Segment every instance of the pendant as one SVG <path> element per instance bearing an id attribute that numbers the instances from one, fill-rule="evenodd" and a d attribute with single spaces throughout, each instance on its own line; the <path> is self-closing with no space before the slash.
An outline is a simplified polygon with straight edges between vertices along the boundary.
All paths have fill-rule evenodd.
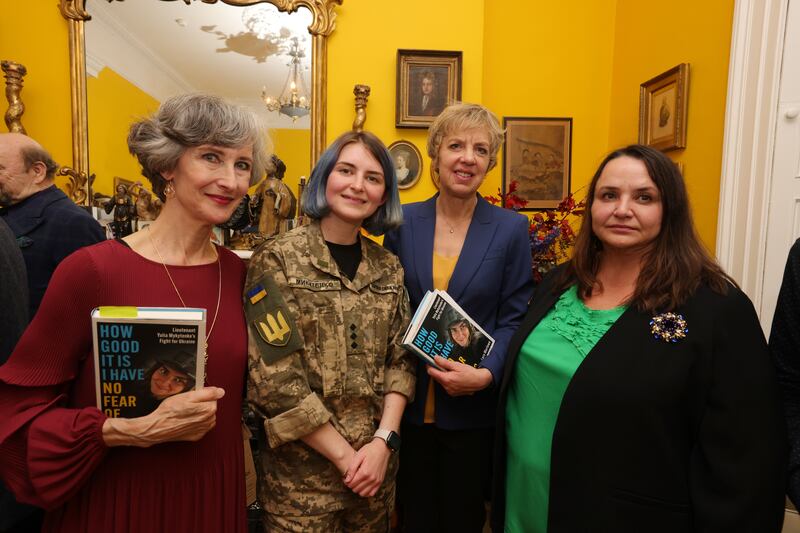
<path id="1" fill-rule="evenodd" d="M 204 370 L 203 374 L 204 378 L 204 382 L 203 385 L 207 387 L 207 375 L 208 369 L 207 371 L 208 353 L 208 340 L 207 338 L 204 344 L 204 355 L 203 353 L 204 361 Z"/>
<path id="2" fill-rule="evenodd" d="M 681 314 L 669 312 L 657 315 L 652 318 L 649 323 L 651 329 L 651 333 L 655 339 L 661 340 L 668 343 L 674 343 L 687 337 L 688 331 L 687 322 Z"/>

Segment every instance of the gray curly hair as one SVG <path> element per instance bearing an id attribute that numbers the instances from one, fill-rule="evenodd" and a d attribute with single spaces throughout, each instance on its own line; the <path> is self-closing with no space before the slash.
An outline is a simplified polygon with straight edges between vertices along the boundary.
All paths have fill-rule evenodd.
<path id="1" fill-rule="evenodd" d="M 232 104 L 219 97 L 205 94 L 185 94 L 167 98 L 152 117 L 143 119 L 131 125 L 127 141 L 130 153 L 136 157 L 142 167 L 142 175 L 151 182 L 153 191 L 162 201 L 166 200 L 164 192 L 167 182 L 161 174 L 175 168 L 179 159 L 187 148 L 209 144 L 227 147 L 239 147 L 249 144 L 253 144 L 253 161 L 250 185 L 257 183 L 263 176 L 269 160 L 266 148 L 267 138 L 255 113 L 247 108 Z"/>

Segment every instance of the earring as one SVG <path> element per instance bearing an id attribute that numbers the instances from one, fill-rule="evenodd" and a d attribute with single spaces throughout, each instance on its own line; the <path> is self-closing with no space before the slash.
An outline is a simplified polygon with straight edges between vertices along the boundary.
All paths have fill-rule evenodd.
<path id="1" fill-rule="evenodd" d="M 169 181 L 165 187 L 164 192 L 165 196 L 173 196 L 175 193 L 174 187 L 171 181 Z"/>

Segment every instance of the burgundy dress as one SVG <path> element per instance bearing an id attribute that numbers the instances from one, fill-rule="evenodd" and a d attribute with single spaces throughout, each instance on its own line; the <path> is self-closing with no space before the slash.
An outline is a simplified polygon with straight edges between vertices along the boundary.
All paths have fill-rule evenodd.
<path id="1" fill-rule="evenodd" d="M 76 251 L 58 266 L 38 312 L 7 363 L 0 368 L 0 474 L 20 501 L 47 508 L 44 531 L 75 532 L 242 532 L 246 530 L 245 492 L 240 410 L 246 361 L 247 335 L 241 300 L 246 267 L 232 252 L 219 248 L 223 282 L 219 314 L 209 340 L 206 384 L 223 388 L 227 394 L 218 402 L 216 426 L 198 442 L 163 443 L 149 447 L 106 447 L 101 435 L 105 416 L 96 408 L 90 314 L 99 305 L 182 306 L 161 264 L 149 261 L 119 242 L 108 241 Z M 218 284 L 217 263 L 207 265 L 170 268 L 170 272 L 187 306 L 207 308 L 209 328 L 217 302 Z"/>

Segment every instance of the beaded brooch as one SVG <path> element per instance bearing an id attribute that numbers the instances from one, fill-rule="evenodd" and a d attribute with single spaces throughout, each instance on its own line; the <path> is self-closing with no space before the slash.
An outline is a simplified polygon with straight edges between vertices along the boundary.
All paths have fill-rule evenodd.
<path id="1" fill-rule="evenodd" d="M 688 333 L 688 329 L 686 321 L 682 315 L 672 312 L 668 312 L 654 316 L 650 321 L 651 332 L 655 339 L 661 340 L 674 343 L 685 338 Z"/>

